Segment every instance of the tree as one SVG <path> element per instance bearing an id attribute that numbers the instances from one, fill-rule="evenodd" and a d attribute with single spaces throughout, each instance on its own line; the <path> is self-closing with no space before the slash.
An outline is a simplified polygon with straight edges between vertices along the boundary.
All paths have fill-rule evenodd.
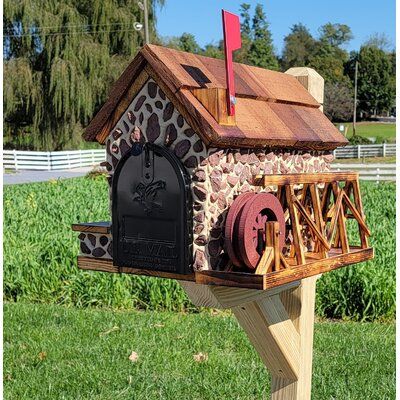
<path id="1" fill-rule="evenodd" d="M 330 120 L 337 122 L 342 121 L 347 121 L 351 118 L 353 111 L 353 92 L 350 80 L 347 79 L 340 82 L 327 82 L 325 85 L 324 108 L 324 112 Z"/>
<path id="2" fill-rule="evenodd" d="M 224 57 L 224 47 L 223 40 L 221 40 L 218 45 L 213 44 L 211 43 L 206 45 L 202 53 L 202 55 L 214 58 L 223 59 Z"/>
<path id="3" fill-rule="evenodd" d="M 339 47 L 349 42 L 353 37 L 350 27 L 344 24 L 342 24 L 334 23 L 336 24 L 328 23 L 319 28 L 320 36 L 320 41 L 328 44 L 333 47 Z"/>
<path id="4" fill-rule="evenodd" d="M 316 46 L 315 53 L 311 55 L 309 60 L 308 65 L 316 70 L 326 81 L 331 82 L 337 82 L 342 80 L 344 76 L 344 65 L 347 59 L 347 52 L 343 51 L 342 49 L 333 47 L 330 45 L 324 45 L 321 43 L 317 43 Z"/>
<path id="5" fill-rule="evenodd" d="M 390 52 L 393 48 L 393 44 L 386 34 L 382 33 L 373 33 L 364 44 L 366 46 L 370 46 L 375 47 L 385 52 Z"/>
<path id="6" fill-rule="evenodd" d="M 360 111 L 361 110 L 368 114 L 376 115 L 381 112 L 390 111 L 394 104 L 395 98 L 395 87 L 393 66 L 393 56 L 389 53 L 387 53 L 375 46 L 367 45 L 362 46 L 358 55 L 359 65 L 358 94 Z"/>
<path id="7" fill-rule="evenodd" d="M 308 65 L 310 57 L 313 53 L 315 44 L 315 41 L 306 26 L 300 23 L 291 26 L 291 31 L 284 39 L 284 48 L 282 54 L 282 69 L 286 70 L 291 67 L 299 67 Z"/>
<path id="8" fill-rule="evenodd" d="M 257 66 L 277 70 L 278 68 L 278 62 L 273 49 L 272 37 L 266 17 L 261 4 L 257 4 L 252 22 L 252 29 L 253 33 L 252 42 L 249 51 L 248 59 L 251 64 Z"/>
<path id="9" fill-rule="evenodd" d="M 241 38 L 242 44 L 241 48 L 234 53 L 234 61 L 247 64 L 249 63 L 248 57 L 250 49 L 252 38 L 252 34 L 250 22 L 251 22 L 250 11 L 250 5 L 246 3 L 242 3 L 240 7 L 241 25 Z"/>
<path id="10" fill-rule="evenodd" d="M 340 47 L 344 45 L 353 37 L 350 28 L 346 25 L 328 23 L 319 28 L 320 35 L 319 40 L 315 43 L 314 50 L 309 59 L 309 66 L 316 69 L 324 78 L 327 82 L 341 82 L 344 78 L 344 66 L 348 59 L 348 53 Z"/>
<path id="11" fill-rule="evenodd" d="M 136 0 L 104 0 L 82 1 L 74 0 L 54 1 L 23 0 L 19 1 L 5 0 L 4 5 L 4 126 L 6 146 L 21 146 L 32 149 L 55 150 L 77 146 L 81 140 L 82 128 L 105 101 L 110 84 L 115 80 L 143 44 L 143 33 L 135 29 L 134 21 L 143 21 L 143 13 Z M 155 30 L 154 1 L 149 1 L 150 37 L 155 38 Z"/>
<path id="12" fill-rule="evenodd" d="M 184 33 L 179 37 L 178 42 L 178 44 L 179 48 L 183 51 L 197 54 L 200 53 L 201 49 L 196 40 L 193 34 L 188 33 Z"/>

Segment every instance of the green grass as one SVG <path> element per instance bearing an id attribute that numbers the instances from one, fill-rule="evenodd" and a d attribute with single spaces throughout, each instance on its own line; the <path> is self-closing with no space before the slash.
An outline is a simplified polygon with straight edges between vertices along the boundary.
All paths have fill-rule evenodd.
<path id="1" fill-rule="evenodd" d="M 5 186 L 4 191 L 4 294 L 5 300 L 73 305 L 81 307 L 91 306 L 121 308 L 135 308 L 176 311 L 194 309 L 187 297 L 176 281 L 134 276 L 81 271 L 76 266 L 76 257 L 79 251 L 77 233 L 71 231 L 71 223 L 109 220 L 107 185 L 102 176 L 94 179 L 83 178 L 22 185 Z M 395 317 L 395 184 L 363 184 L 361 186 L 368 224 L 373 234 L 371 240 L 376 252 L 375 260 L 326 274 L 319 280 L 317 295 L 317 311 L 319 315 L 334 318 L 350 318 L 358 320 L 370 320 Z M 350 240 L 359 234 L 353 225 Z"/>
<path id="2" fill-rule="evenodd" d="M 376 137 L 376 143 L 381 143 L 385 141 L 390 142 L 396 142 L 396 124 L 384 123 L 372 123 L 362 122 L 356 124 L 356 134 L 360 136 L 368 138 L 372 137 Z M 352 123 L 344 123 L 348 127 L 347 134 L 347 138 L 350 138 L 352 135 Z M 338 126 L 340 124 L 335 124 Z"/>
<path id="3" fill-rule="evenodd" d="M 73 309 L 60 306 L 13 304 L 4 304 L 4 399 L 34 400 L 73 399 L 103 400 L 114 399 L 192 399 L 267 399 L 270 388 L 269 378 L 263 365 L 234 318 L 227 314 L 212 315 L 208 313 L 194 314 L 131 311 L 119 312 L 91 309 Z M 313 388 L 313 399 L 383 400 L 395 398 L 395 324 L 322 322 L 315 325 Z M 201 363 L 195 362 L 193 356 L 200 352 L 207 354 L 208 360 Z M 128 358 L 133 350 L 139 355 L 137 362 L 133 363 Z"/>

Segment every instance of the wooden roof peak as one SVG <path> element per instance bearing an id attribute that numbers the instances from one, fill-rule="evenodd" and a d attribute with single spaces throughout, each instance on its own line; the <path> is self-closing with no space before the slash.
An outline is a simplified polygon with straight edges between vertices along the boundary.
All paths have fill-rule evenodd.
<path id="1" fill-rule="evenodd" d="M 209 91 L 211 99 L 217 99 L 222 105 L 226 86 L 225 61 L 154 45 L 145 45 L 126 69 L 111 89 L 108 99 L 86 129 L 84 135 L 85 140 L 105 142 L 104 132 L 108 132 L 113 128 L 112 124 L 125 110 L 131 100 L 126 98 L 133 95 L 130 89 L 139 75 L 144 70 L 166 90 L 171 100 L 206 144 L 213 147 L 284 147 L 289 148 L 331 150 L 348 142 L 319 109 L 320 104 L 303 86 L 294 76 L 288 74 L 238 63 L 234 63 L 236 95 L 237 99 L 235 119 L 227 118 L 222 107 L 211 107 L 207 98 Z"/>

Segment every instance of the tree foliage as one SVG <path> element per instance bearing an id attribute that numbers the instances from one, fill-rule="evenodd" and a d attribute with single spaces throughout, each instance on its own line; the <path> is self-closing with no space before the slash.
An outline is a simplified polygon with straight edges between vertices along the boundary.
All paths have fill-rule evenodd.
<path id="1" fill-rule="evenodd" d="M 143 33 L 134 29 L 134 22 L 143 20 L 143 12 L 136 0 L 83 0 L 46 1 L 36 0 L 4 0 L 4 115 L 5 145 L 36 149 L 55 150 L 76 146 L 82 133 L 82 126 L 86 124 L 104 101 L 110 85 L 118 76 L 143 43 Z M 154 0 L 149 6 L 150 36 L 155 38 Z"/>
<path id="2" fill-rule="evenodd" d="M 293 25 L 289 34 L 284 39 L 284 48 L 282 54 L 282 58 L 281 62 L 283 71 L 293 67 L 298 67 L 307 66 L 310 61 L 310 57 L 313 53 L 315 44 L 315 40 L 310 33 L 307 27 L 301 23 Z"/>
<path id="3" fill-rule="evenodd" d="M 316 39 L 313 38 L 306 26 L 300 23 L 292 26 L 291 31 L 284 39 L 284 45 L 281 62 L 281 68 L 285 70 L 291 67 L 306 66 L 312 67 L 320 73 L 326 81 L 333 82 L 338 82 L 344 80 L 344 66 L 348 58 L 348 54 L 342 47 L 353 37 L 350 29 L 347 25 L 327 23 L 319 28 L 320 36 Z"/>
<path id="4" fill-rule="evenodd" d="M 349 42 L 353 37 L 350 27 L 344 24 L 342 24 L 334 23 L 336 24 L 328 23 L 319 28 L 320 36 L 320 41 L 329 45 L 333 47 L 339 47 Z"/>
<path id="5" fill-rule="evenodd" d="M 389 111 L 394 106 L 395 96 L 395 90 L 394 67 L 395 59 L 391 53 L 387 53 L 374 45 L 367 44 L 362 46 L 358 55 L 359 67 L 358 91 L 359 107 L 364 113 L 375 115 L 380 112 Z"/>
<path id="6" fill-rule="evenodd" d="M 257 4 L 255 10 L 252 22 L 252 30 L 251 43 L 248 55 L 249 64 L 265 68 L 277 70 L 278 68 L 278 61 L 274 52 L 272 37 L 266 17 L 263 8 L 261 4 Z"/>
<path id="7" fill-rule="evenodd" d="M 262 5 L 258 4 L 255 9 L 253 17 L 251 17 L 251 8 L 249 4 L 245 3 L 240 5 L 241 25 L 241 31 L 242 47 L 234 53 L 234 60 L 238 62 L 275 70 L 279 68 L 278 62 L 274 52 L 271 33 L 269 27 Z M 219 41 L 218 44 L 209 43 L 202 49 L 196 41 L 194 36 L 188 33 L 184 33 L 179 37 L 168 38 L 162 42 L 165 46 L 182 50 L 215 58 L 224 58 L 223 40 Z"/>
<path id="8" fill-rule="evenodd" d="M 342 48 L 352 37 L 351 29 L 347 25 L 327 23 L 319 28 L 320 35 L 309 58 L 309 66 L 315 69 L 324 77 L 325 81 L 332 82 L 339 82 L 344 80 L 344 66 L 349 57 L 347 51 Z"/>

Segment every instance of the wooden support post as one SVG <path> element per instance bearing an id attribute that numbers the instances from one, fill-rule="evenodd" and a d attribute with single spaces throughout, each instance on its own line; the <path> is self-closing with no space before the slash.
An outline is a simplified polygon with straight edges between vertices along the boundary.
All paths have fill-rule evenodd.
<path id="1" fill-rule="evenodd" d="M 311 396 L 312 358 L 315 294 L 316 279 L 319 277 L 314 276 L 293 283 L 265 291 L 227 287 L 221 287 L 201 285 L 191 282 L 180 282 L 191 300 L 198 306 L 209 306 L 217 308 L 231 308 L 239 323 L 244 330 L 266 366 L 272 375 L 271 400 L 309 400 Z"/>
<path id="2" fill-rule="evenodd" d="M 273 375 L 271 389 L 271 400 L 307 400 L 311 399 L 312 367 L 314 324 L 315 293 L 316 281 L 318 277 L 311 277 L 302 280 L 301 285 L 296 289 L 288 291 L 282 292 L 280 296 L 283 303 L 300 337 L 299 350 L 300 363 L 297 380 L 283 379 Z"/>

